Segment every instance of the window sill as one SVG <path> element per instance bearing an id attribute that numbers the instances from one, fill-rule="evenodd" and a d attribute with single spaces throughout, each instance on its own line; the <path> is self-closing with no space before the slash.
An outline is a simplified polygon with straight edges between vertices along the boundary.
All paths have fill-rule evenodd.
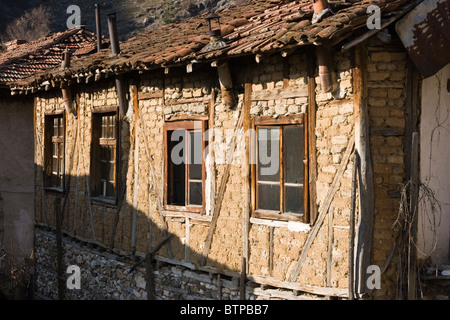
<path id="1" fill-rule="evenodd" d="M 194 221 L 203 222 L 207 222 L 207 223 L 211 222 L 212 218 L 212 216 L 203 214 L 198 212 L 194 212 L 183 210 L 185 211 L 175 210 L 174 210 L 170 208 L 165 208 L 162 212 L 162 216 L 169 218 L 188 218 L 193 220 Z"/>
<path id="2" fill-rule="evenodd" d="M 267 219 L 279 221 L 286 221 L 286 222 L 290 221 L 301 222 L 303 223 L 303 214 L 285 213 L 280 213 L 279 211 L 265 210 L 258 209 L 254 211 L 252 216 L 256 218 Z"/>
<path id="3" fill-rule="evenodd" d="M 307 233 L 311 230 L 311 226 L 309 224 L 297 221 L 285 221 L 270 219 L 263 219 L 251 217 L 250 219 L 250 223 L 259 225 L 263 225 L 273 227 L 283 227 L 287 228 L 291 231 L 296 232 L 303 232 Z"/>
<path id="4" fill-rule="evenodd" d="M 96 202 L 100 204 L 107 204 L 113 206 L 117 206 L 117 201 L 113 199 L 111 199 L 100 197 L 91 197 L 90 200 L 94 202 Z"/>
<path id="5" fill-rule="evenodd" d="M 201 206 L 186 206 L 170 205 L 168 204 L 164 206 L 164 210 L 170 211 L 181 212 L 187 212 L 197 214 L 204 214 L 204 208 Z"/>

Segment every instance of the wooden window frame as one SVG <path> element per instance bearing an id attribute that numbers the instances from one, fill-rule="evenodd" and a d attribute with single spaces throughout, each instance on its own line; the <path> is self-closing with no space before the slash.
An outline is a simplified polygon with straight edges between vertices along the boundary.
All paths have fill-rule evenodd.
<path id="1" fill-rule="evenodd" d="M 176 211 L 197 213 L 201 214 L 205 214 L 206 202 L 205 192 L 206 172 L 205 159 L 204 159 L 206 147 L 206 141 L 205 137 L 207 122 L 204 117 L 199 117 L 186 120 L 166 121 L 164 125 L 164 209 L 168 211 Z M 170 131 L 174 131 L 178 129 L 191 130 L 199 128 L 201 125 L 202 135 L 202 205 L 192 205 L 188 204 L 189 192 L 189 183 L 185 181 L 185 205 L 175 205 L 169 203 L 169 189 L 170 185 L 169 176 L 169 157 L 170 159 L 169 151 L 168 134 Z M 189 182 L 189 175 L 188 162 L 185 165 L 185 180 Z"/>
<path id="2" fill-rule="evenodd" d="M 252 117 L 251 122 L 251 126 L 255 134 L 252 138 L 251 159 L 250 169 L 251 177 L 251 208 L 252 216 L 256 218 L 269 219 L 287 221 L 297 221 L 305 223 L 310 223 L 309 210 L 309 183 L 308 174 L 309 170 L 308 151 L 308 141 L 307 118 L 307 114 L 281 116 L 275 119 L 267 116 Z M 283 212 L 284 196 L 284 168 L 283 149 L 284 145 L 283 130 L 280 130 L 280 206 L 280 211 L 257 209 L 258 199 L 257 179 L 258 165 L 258 158 L 257 129 L 266 127 L 275 126 L 285 127 L 296 125 L 302 125 L 304 134 L 304 153 L 303 168 L 304 172 L 303 187 L 303 214 L 298 214 Z"/>
<path id="3" fill-rule="evenodd" d="M 120 152 L 119 143 L 120 138 L 119 113 L 118 108 L 114 107 L 95 111 L 92 113 L 91 152 L 90 179 L 91 199 L 112 204 L 117 204 L 118 198 L 118 190 L 119 183 L 118 176 L 119 156 Z M 99 191 L 102 185 L 101 178 L 101 146 L 109 146 L 114 147 L 114 197 L 108 197 L 104 192 L 106 191 Z M 114 138 L 102 138 L 102 117 L 115 116 L 114 133 Z"/>
<path id="4" fill-rule="evenodd" d="M 44 147 L 44 185 L 46 190 L 61 192 L 65 192 L 65 164 L 66 156 L 65 152 L 66 140 L 66 119 L 64 110 L 58 112 L 46 113 L 44 116 L 44 140 L 45 138 Z M 53 163 L 54 159 L 53 154 L 53 145 L 57 144 L 57 154 L 59 154 L 62 143 L 62 162 L 59 156 L 57 158 L 57 171 L 62 173 L 59 179 L 61 179 L 61 186 L 53 185 Z M 62 122 L 62 128 L 63 132 L 62 136 L 53 136 L 54 128 L 54 119 L 59 117 Z"/>

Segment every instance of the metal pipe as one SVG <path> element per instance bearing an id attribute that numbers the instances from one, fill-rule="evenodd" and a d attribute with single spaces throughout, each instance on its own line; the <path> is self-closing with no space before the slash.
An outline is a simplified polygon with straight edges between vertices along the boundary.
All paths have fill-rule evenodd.
<path id="1" fill-rule="evenodd" d="M 332 72 L 333 68 L 332 63 L 333 59 L 331 53 L 331 47 L 324 45 L 320 45 L 317 49 L 317 57 L 319 68 L 319 75 L 321 82 L 323 92 L 327 93 L 328 92 L 333 92 L 335 88 L 333 81 L 333 76 Z"/>
<path id="2" fill-rule="evenodd" d="M 119 45 L 118 34 L 117 28 L 116 13 L 112 13 L 108 14 L 108 27 L 110 39 L 112 55 L 116 56 L 120 53 L 120 49 Z"/>
<path id="3" fill-rule="evenodd" d="M 96 26 L 97 44 L 97 51 L 98 53 L 101 49 L 102 44 L 101 33 L 101 27 L 100 10 L 100 6 L 99 4 L 95 4 L 95 10 Z"/>
<path id="4" fill-rule="evenodd" d="M 123 119 L 127 112 L 128 107 L 128 103 L 126 97 L 126 93 L 125 88 L 124 81 L 122 76 L 117 76 L 115 80 L 116 86 L 116 90 L 119 103 L 120 118 Z"/>

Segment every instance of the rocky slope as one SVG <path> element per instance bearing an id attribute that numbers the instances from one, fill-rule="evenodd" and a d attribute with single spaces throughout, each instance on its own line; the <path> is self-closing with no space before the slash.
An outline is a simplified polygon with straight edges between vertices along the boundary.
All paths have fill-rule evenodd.
<path id="1" fill-rule="evenodd" d="M 36 6 L 43 5 L 49 8 L 54 17 L 51 26 L 52 32 L 61 31 L 67 28 L 66 23 L 71 14 L 66 12 L 69 5 L 78 5 L 81 10 L 81 23 L 85 25 L 89 29 L 95 31 L 95 3 L 99 3 L 101 8 L 102 26 L 102 33 L 107 35 L 107 14 L 113 12 L 117 13 L 118 30 L 120 36 L 120 40 L 125 40 L 135 35 L 136 33 L 158 27 L 166 23 L 175 22 L 198 14 L 202 12 L 211 10 L 214 11 L 223 9 L 245 1 L 246 0 L 108 0 L 104 1 L 80 0 L 17 0 L 13 4 L 8 3 L 4 0 L 0 0 L 0 5 L 8 10 L 0 10 L 0 34 L 2 34 L 7 24 L 17 18 L 26 10 L 30 10 Z"/>

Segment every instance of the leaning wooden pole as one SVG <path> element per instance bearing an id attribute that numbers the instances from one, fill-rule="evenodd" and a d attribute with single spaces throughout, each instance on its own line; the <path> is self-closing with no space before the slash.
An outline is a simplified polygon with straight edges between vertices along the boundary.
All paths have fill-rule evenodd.
<path id="1" fill-rule="evenodd" d="M 359 156 L 356 151 L 354 154 L 354 167 L 352 179 L 352 185 L 351 206 L 349 226 L 349 245 L 348 266 L 349 264 L 348 280 L 349 300 L 354 300 L 354 251 L 355 229 L 355 218 L 356 204 L 357 172 L 359 165 Z"/>
<path id="2" fill-rule="evenodd" d="M 367 99 L 366 74 L 365 66 L 367 53 L 363 46 L 358 46 L 354 52 L 353 83 L 353 92 L 355 119 L 355 149 L 358 153 L 360 158 L 359 173 L 359 211 L 355 243 L 356 247 L 355 275 L 356 293 L 359 298 L 363 298 L 368 292 L 366 285 L 366 269 L 370 265 L 374 212 L 373 175 L 370 150 L 369 131 L 369 121 Z"/>
<path id="3" fill-rule="evenodd" d="M 416 292 L 416 269 L 417 265 L 416 260 L 416 251 L 417 229 L 417 210 L 419 191 L 418 155 L 419 154 L 418 147 L 418 133 L 414 132 L 412 136 L 411 163 L 411 172 L 410 195 L 410 226 L 409 235 L 408 258 L 408 300 L 413 300 L 417 299 Z"/>

